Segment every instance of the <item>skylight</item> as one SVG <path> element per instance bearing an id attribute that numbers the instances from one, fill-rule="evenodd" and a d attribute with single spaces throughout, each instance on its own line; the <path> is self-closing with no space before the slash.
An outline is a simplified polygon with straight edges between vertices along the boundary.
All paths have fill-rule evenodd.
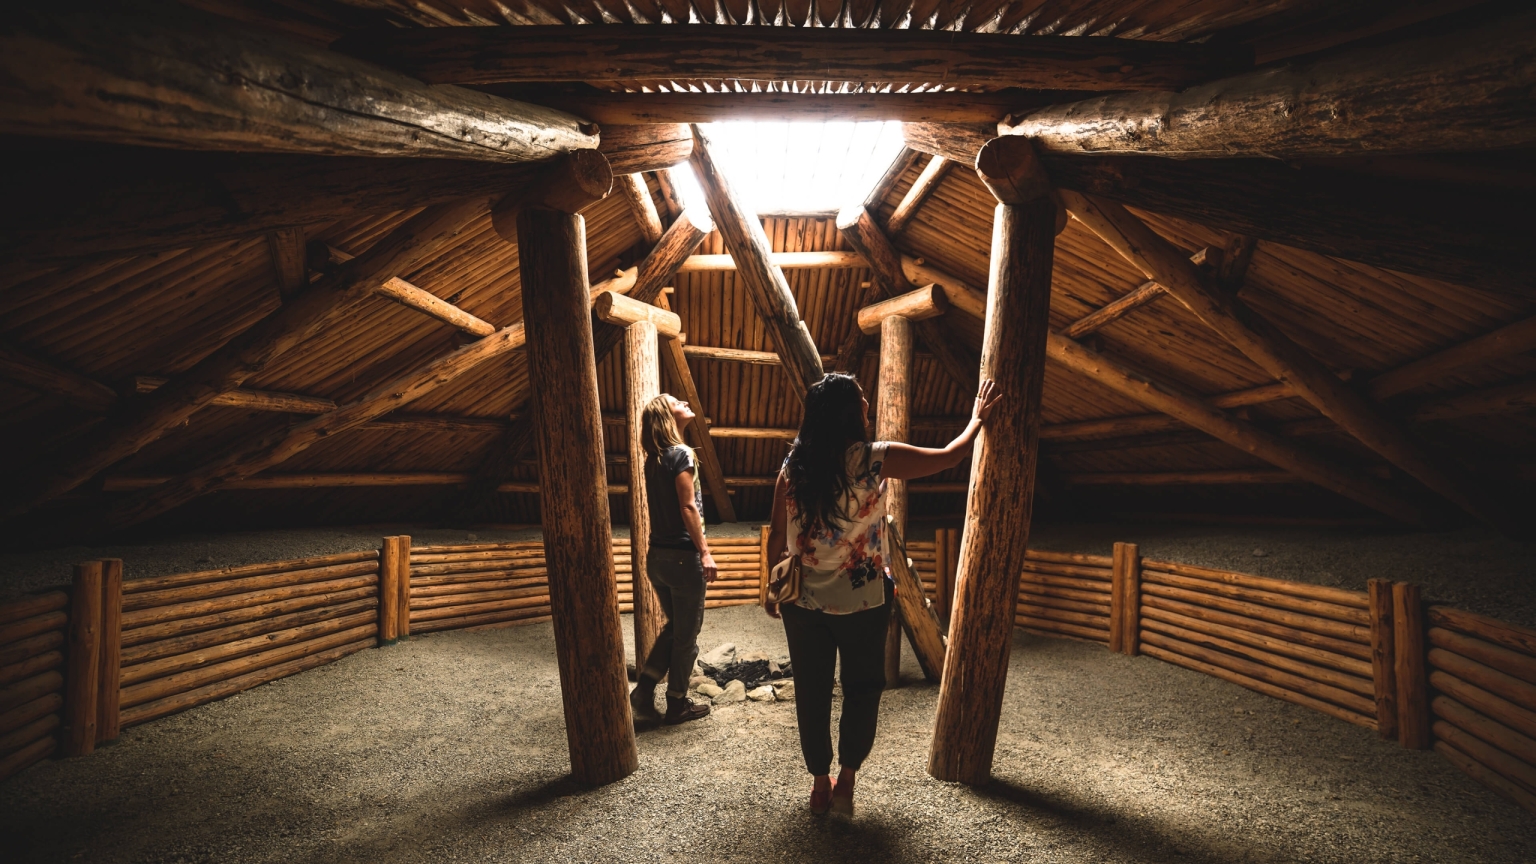
<path id="1" fill-rule="evenodd" d="M 836 210 L 862 201 L 904 147 L 900 122 L 855 122 L 851 121 L 797 122 L 746 121 L 704 124 L 717 165 L 746 205 L 761 213 Z M 674 183 L 686 206 L 705 207 L 704 199 L 690 168 L 684 165 L 671 169 Z"/>

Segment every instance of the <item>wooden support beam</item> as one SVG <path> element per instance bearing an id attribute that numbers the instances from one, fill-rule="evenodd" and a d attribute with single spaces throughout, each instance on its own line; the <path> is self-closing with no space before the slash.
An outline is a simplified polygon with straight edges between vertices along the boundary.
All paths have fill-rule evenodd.
<path id="1" fill-rule="evenodd" d="M 615 175 L 634 174 L 663 170 L 687 162 L 694 146 L 690 128 L 684 124 L 641 124 L 637 125 L 610 125 L 602 127 L 598 149 L 607 159 Z"/>
<path id="2" fill-rule="evenodd" d="M 217 460 L 170 483 L 116 505 L 107 517 L 110 527 L 120 528 L 141 522 L 205 494 L 274 467 L 314 445 L 362 425 L 454 381 L 488 361 L 524 345 L 523 325 L 519 323 L 462 347 L 382 385 L 349 404 L 292 427 L 276 438 L 261 437 Z"/>
<path id="3" fill-rule="evenodd" d="M 653 246 L 662 236 L 664 228 L 653 199 L 642 175 L 634 173 L 619 174 L 614 177 L 616 189 L 628 205 L 645 242 Z"/>
<path id="4" fill-rule="evenodd" d="M 1329 53 L 1202 84 L 1178 93 L 1128 93 L 1051 106 L 999 124 L 999 133 L 1032 137 L 1041 150 L 1062 153 L 1137 153 L 1179 158 L 1254 156 L 1285 159 L 1362 154 L 1420 154 L 1519 147 L 1536 143 L 1536 117 L 1525 94 L 1536 82 L 1528 48 L 1536 36 L 1536 14 L 1527 9 L 1472 27 L 1423 33 L 1412 38 Z"/>
<path id="5" fill-rule="evenodd" d="M 298 228 L 286 228 L 267 233 L 268 252 L 273 268 L 274 279 L 277 284 L 281 298 L 285 301 L 309 284 L 305 253 L 304 232 Z"/>
<path id="6" fill-rule="evenodd" d="M 887 221 L 886 230 L 892 236 L 900 234 L 926 200 L 936 189 L 953 163 L 941 156 L 932 156 Z"/>
<path id="7" fill-rule="evenodd" d="M 803 321 L 781 270 L 771 262 L 771 247 L 758 219 L 750 215 L 735 195 L 729 182 L 716 168 L 706 136 L 694 126 L 695 144 L 690 161 L 728 250 L 740 267 L 738 277 L 785 363 L 792 389 L 799 396 L 823 377 L 820 353 Z"/>
<path id="8" fill-rule="evenodd" d="M 1416 583 L 1393 582 L 1392 590 L 1394 668 L 1398 715 L 1397 724 L 1399 745 L 1409 749 L 1428 749 L 1432 743 L 1429 702 L 1427 626 L 1421 588 Z"/>
<path id="9" fill-rule="evenodd" d="M 864 207 L 852 207 L 839 212 L 837 226 L 846 243 L 864 257 L 872 270 L 874 283 L 879 286 L 888 298 L 909 292 L 915 287 L 908 280 L 902 267 L 901 258 Z M 916 334 L 934 355 L 940 365 L 963 390 L 972 391 L 977 387 L 976 365 L 937 321 L 921 321 L 916 324 Z"/>
<path id="10" fill-rule="evenodd" d="M 663 627 L 665 615 L 647 576 L 650 524 L 645 471 L 647 456 L 643 447 L 644 427 L 642 416 L 645 406 L 661 392 L 658 346 L 658 328 L 651 320 L 641 319 L 629 324 L 626 330 L 624 344 L 625 402 L 628 419 L 627 436 L 629 487 L 628 492 L 635 666 L 640 668 L 644 666 Z M 680 682 L 668 682 L 675 687 Z"/>
<path id="11" fill-rule="evenodd" d="M 612 547 L 601 419 L 591 321 L 584 224 L 580 216 L 530 207 L 519 214 L 519 247 L 530 378 L 542 384 L 532 390 L 535 438 L 539 455 L 540 506 L 558 663 L 573 778 L 586 785 L 604 785 L 631 774 L 639 765 L 630 707 Z"/>
<path id="12" fill-rule="evenodd" d="M 7 82 L 0 131 L 9 134 L 105 141 L 180 149 L 377 156 L 408 156 L 500 162 L 543 162 L 565 151 L 597 147 L 595 133 L 573 115 L 457 87 L 429 86 L 403 75 L 314 46 L 230 25 L 226 19 L 173 7 L 128 9 L 37 7 L 17 13 L 0 43 Z"/>
<path id="13" fill-rule="evenodd" d="M 516 243 L 517 233 L 516 221 L 519 210 L 527 206 L 538 206 L 575 215 L 610 194 L 614 184 L 614 174 L 606 157 L 601 152 L 588 150 L 563 154 L 551 163 L 544 173 L 525 191 L 505 196 L 491 207 L 492 225 L 497 234 L 510 243 Z"/>
<path id="14" fill-rule="evenodd" d="M 684 433 L 693 443 L 703 476 L 706 491 L 713 498 L 719 519 L 724 522 L 735 522 L 737 517 L 729 495 L 723 471 L 711 437 L 709 419 L 700 411 L 694 421 Z M 704 404 L 698 390 L 684 351 L 685 346 L 680 338 L 663 340 L 661 356 L 665 367 L 678 386 L 682 399 L 691 405 L 700 407 Z M 671 311 L 669 302 L 665 294 L 659 294 L 656 299 L 658 306 L 667 311 Z"/>
<path id="15" fill-rule="evenodd" d="M 1471 514 L 1508 533 L 1514 530 L 1508 510 L 1492 501 L 1454 466 L 1445 463 L 1285 334 L 1236 298 L 1212 289 L 1199 271 L 1173 246 L 1120 205 L 1064 191 L 1063 198 L 1073 214 L 1148 277 L 1160 283 L 1204 323 L 1370 449 Z"/>
<path id="16" fill-rule="evenodd" d="M 702 123 L 749 120 L 796 121 L 871 121 L 995 123 L 1006 116 L 1060 101 L 1074 101 L 1090 94 L 1072 91 L 1048 92 L 1010 88 L 992 92 L 949 91 L 908 93 L 680 92 L 606 92 L 593 87 L 491 85 L 486 91 L 514 99 L 558 108 L 607 127 L 611 124 Z"/>
<path id="17" fill-rule="evenodd" d="M 1415 407 L 1409 418 L 1415 422 L 1423 422 L 1453 419 L 1463 417 L 1512 414 L 1536 410 L 1536 379 L 1527 379 L 1456 395 L 1429 400 Z"/>
<path id="18" fill-rule="evenodd" d="M 1169 89 L 1207 80 L 1251 65 L 1251 55 L 1241 48 L 1079 36 L 1023 36 L 920 30 L 770 28 L 741 33 L 707 24 L 667 26 L 607 24 L 599 28 L 573 28 L 565 26 L 465 27 L 376 31 L 343 38 L 332 46 L 337 50 L 397 68 L 430 83 L 488 84 L 502 82 L 550 82 L 622 79 L 668 83 L 689 78 L 718 79 L 879 81 L 896 85 L 941 83 L 958 88 L 1007 88 L 1104 90 Z"/>
<path id="19" fill-rule="evenodd" d="M 124 407 L 60 461 L 58 469 L 33 479 L 10 496 L 4 512 L 9 517 L 71 490 L 175 428 L 222 393 L 233 390 L 329 322 L 339 319 L 397 272 L 408 272 L 415 263 L 435 253 L 486 207 L 483 201 L 472 200 L 425 208 L 359 256 L 202 359 L 155 392 Z"/>
<path id="20" fill-rule="evenodd" d="M 1499 328 L 1491 332 L 1458 344 L 1374 377 L 1367 385 L 1367 391 L 1372 398 L 1381 400 L 1441 379 L 1460 369 L 1484 365 L 1512 356 L 1536 349 L 1536 317 L 1531 317 Z"/>
<path id="21" fill-rule="evenodd" d="M 875 438 L 882 441 L 911 442 L 913 350 L 913 329 L 911 320 L 894 313 L 882 319 L 877 324 L 881 338 L 877 397 Z M 890 524 L 902 537 L 906 536 L 908 505 L 907 480 L 891 479 L 886 481 L 885 505 Z M 886 649 L 886 678 L 888 687 L 899 686 L 900 672 L 900 631 L 907 616 L 899 603 L 891 614 Z M 897 594 L 911 590 L 909 585 L 897 585 Z M 895 554 L 895 544 L 888 541 L 889 554 Z M 921 624 L 921 618 L 906 624 L 910 627 Z M 921 584 L 917 588 L 921 600 Z"/>
<path id="22" fill-rule="evenodd" d="M 714 226 L 707 213 L 689 211 L 681 214 L 666 231 L 648 255 L 635 267 L 592 288 L 592 299 L 606 290 L 621 293 L 639 302 L 652 303 L 660 296 L 664 286 L 670 283 L 678 267 L 698 246 Z M 455 517 L 465 518 L 494 506 L 498 487 L 513 480 L 523 452 L 532 440 L 533 411 L 516 417 L 498 442 L 489 448 L 474 472 L 476 480 L 462 495 L 456 495 L 450 506 Z M 621 342 L 623 330 L 594 319 L 587 329 L 591 332 L 597 361 L 601 362 Z"/>
<path id="23" fill-rule="evenodd" d="M 712 426 L 709 431 L 710 436 L 717 438 L 726 438 L 793 441 L 798 435 L 798 428 L 735 427 L 726 427 Z"/>
<path id="24" fill-rule="evenodd" d="M 982 147 L 997 135 L 997 124 L 935 123 L 904 123 L 902 130 L 904 140 L 909 148 L 924 153 L 939 155 L 959 164 L 973 167 Z"/>
<path id="25" fill-rule="evenodd" d="M 1286 471 L 1409 524 L 1422 525 L 1424 518 L 1419 509 L 1376 481 L 1353 470 L 1326 460 L 1276 435 L 1234 418 L 1211 404 L 1165 383 L 1152 381 L 1063 336 L 1052 334 L 1048 340 L 1048 356 L 1069 371 L 1083 375 L 1154 410 L 1159 411 Z"/>
<path id="26" fill-rule="evenodd" d="M 954 308 L 980 321 L 985 321 L 986 294 L 923 259 L 902 254 L 901 259 L 902 272 L 913 285 L 937 284 L 943 289 L 950 304 Z"/>
<path id="27" fill-rule="evenodd" d="M 67 628 L 66 668 L 64 678 L 64 699 L 61 736 L 62 752 L 65 757 L 87 755 L 93 752 L 96 744 L 101 646 L 101 614 L 103 575 L 102 561 L 90 561 L 75 565 L 71 588 Z"/>
<path id="28" fill-rule="evenodd" d="M 455 327 L 468 334 L 482 338 L 496 331 L 494 326 L 425 290 L 399 277 L 392 277 L 373 289 L 374 293 Z M 328 244 L 323 244 L 329 262 L 334 265 L 352 260 L 355 256 Z"/>
<path id="29" fill-rule="evenodd" d="M 1100 329 L 1166 294 L 1166 289 L 1154 281 L 1148 281 L 1119 298 L 1063 328 L 1060 332 L 1069 338 L 1079 339 Z M 1198 265 L 1204 263 L 1209 250 L 1203 248 L 1191 256 L 1191 261 Z M 1247 258 L 1251 258 L 1252 243 L 1245 246 L 1248 250 Z M 1229 284 L 1234 275 L 1228 272 L 1225 284 Z M 1236 294 L 1235 290 L 1225 289 L 1230 294 Z M 1242 267 L 1244 275 L 1247 267 L 1245 262 Z"/>
<path id="30" fill-rule="evenodd" d="M 949 309 L 949 302 L 945 293 L 938 285 L 930 285 L 857 310 L 856 320 L 858 327 L 866 334 L 883 333 L 884 322 L 892 317 L 900 317 L 910 323 L 930 319 L 944 314 Z"/>
<path id="31" fill-rule="evenodd" d="M 117 741 L 121 730 L 121 709 L 122 599 L 123 559 L 111 558 L 102 560 L 100 651 L 98 663 L 98 680 L 96 734 L 96 743 Z"/>
<path id="32" fill-rule="evenodd" d="M 1157 486 L 1178 485 L 1226 485 L 1291 484 L 1304 483 L 1308 481 L 1286 471 L 1254 469 L 1229 470 L 1146 472 L 1117 472 L 1067 473 L 1062 475 L 1063 481 L 1069 485 Z"/>
<path id="33" fill-rule="evenodd" d="M 1032 197 L 1014 197 L 997 205 L 994 220 L 987 314 L 980 377 L 995 380 L 1002 397 L 976 443 L 948 644 L 927 771 L 938 780 L 978 785 L 989 781 L 1007 671 L 1019 576 L 1023 566 L 1031 524 L 1044 371 L 1057 206 L 1045 186 L 1007 186 L 1036 189 Z M 1002 178 L 982 174 L 989 189 L 1003 186 Z M 990 160 L 979 160 L 979 173 Z"/>
<path id="34" fill-rule="evenodd" d="M 905 174 L 923 155 L 912 148 L 904 146 L 879 180 L 869 192 L 863 204 L 866 210 L 877 211 L 882 207 L 896 185 Z"/>
<path id="35" fill-rule="evenodd" d="M 82 410 L 98 413 L 107 411 L 117 400 L 117 394 L 109 387 L 87 376 L 39 357 L 8 342 L 0 341 L 0 377 L 26 388 L 60 400 Z"/>
<path id="36" fill-rule="evenodd" d="M 773 265 L 782 269 L 844 269 L 863 268 L 869 266 L 863 256 L 856 252 L 838 251 L 820 251 L 816 252 L 771 252 L 768 258 Z M 677 272 L 698 272 L 733 271 L 737 269 L 735 259 L 729 254 L 703 254 L 690 256 Z"/>
<path id="37" fill-rule="evenodd" d="M 599 294 L 594 303 L 594 314 L 606 323 L 621 327 L 628 327 L 640 323 L 649 324 L 661 335 L 674 340 L 682 334 L 680 317 L 673 313 L 610 291 Z"/>

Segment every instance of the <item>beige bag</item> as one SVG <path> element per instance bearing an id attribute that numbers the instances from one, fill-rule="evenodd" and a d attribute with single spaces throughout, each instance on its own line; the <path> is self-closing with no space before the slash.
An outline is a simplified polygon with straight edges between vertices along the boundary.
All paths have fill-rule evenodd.
<path id="1" fill-rule="evenodd" d="M 780 561 L 771 571 L 766 596 L 767 603 L 781 605 L 795 602 L 800 597 L 802 570 L 801 557 L 797 552 Z"/>

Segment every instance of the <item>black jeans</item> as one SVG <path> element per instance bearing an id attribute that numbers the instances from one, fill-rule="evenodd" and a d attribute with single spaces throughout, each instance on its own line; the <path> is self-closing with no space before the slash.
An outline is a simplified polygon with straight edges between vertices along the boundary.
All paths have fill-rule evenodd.
<path id="1" fill-rule="evenodd" d="M 781 609 L 795 681 L 795 701 L 800 740 L 807 769 L 816 776 L 829 774 L 833 755 L 830 729 L 834 668 L 840 654 L 843 706 L 839 726 L 838 759 L 842 766 L 857 771 L 873 747 L 881 697 L 886 682 L 884 670 L 884 646 L 893 597 L 888 585 L 884 605 L 852 614 L 836 615 L 785 604 Z"/>
<path id="2" fill-rule="evenodd" d="M 699 652 L 697 641 L 704 615 L 706 586 L 700 554 L 694 550 L 651 547 L 646 558 L 647 578 L 654 589 L 666 620 L 649 655 L 640 668 L 639 677 L 654 682 L 668 676 L 668 694 L 685 697 L 695 661 Z"/>

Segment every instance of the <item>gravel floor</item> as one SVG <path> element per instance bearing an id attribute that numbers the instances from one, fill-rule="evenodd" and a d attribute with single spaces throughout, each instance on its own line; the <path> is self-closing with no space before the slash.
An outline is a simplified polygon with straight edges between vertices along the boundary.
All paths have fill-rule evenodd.
<path id="1" fill-rule="evenodd" d="M 930 780 L 924 770 L 936 693 L 907 657 L 905 685 L 885 697 L 877 746 L 860 779 L 858 818 L 850 825 L 814 819 L 803 810 L 809 782 L 798 759 L 792 705 L 747 703 L 723 707 L 702 723 L 641 731 L 641 770 L 607 787 L 586 791 L 569 782 L 551 627 L 543 624 L 496 631 L 438 634 L 379 649 L 128 731 L 119 743 L 86 758 L 40 764 L 0 786 L 0 843 L 7 861 L 193 862 L 596 861 L 1050 861 L 1055 862 L 1536 861 L 1536 820 L 1467 779 L 1433 753 L 1405 751 L 1362 729 L 1146 657 L 1128 659 L 1084 643 L 1016 635 L 993 785 L 977 790 Z M 754 606 L 709 611 L 702 642 L 782 652 L 782 632 Z"/>

